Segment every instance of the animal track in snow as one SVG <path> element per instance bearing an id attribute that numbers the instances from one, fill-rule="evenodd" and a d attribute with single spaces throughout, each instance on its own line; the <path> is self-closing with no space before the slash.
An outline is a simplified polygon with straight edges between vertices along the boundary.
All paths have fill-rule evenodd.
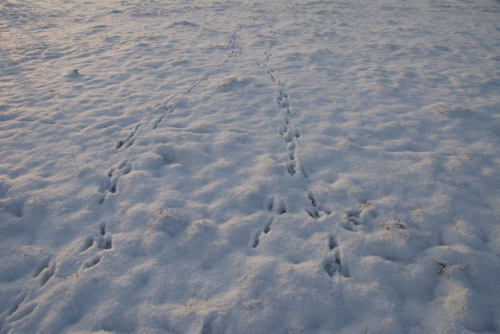
<path id="1" fill-rule="evenodd" d="M 40 285 L 42 287 L 48 282 L 50 278 L 54 276 L 56 270 L 56 266 L 54 263 L 50 263 L 50 257 L 48 257 L 41 261 L 35 272 L 33 277 L 39 279 Z"/>
<path id="2" fill-rule="evenodd" d="M 287 134 L 291 127 L 291 124 L 288 118 L 286 117 L 285 116 L 285 121 L 283 125 L 280 127 L 279 132 L 280 135 L 283 136 L 286 134 Z"/>
<path id="3" fill-rule="evenodd" d="M 204 324 L 202 329 L 201 334 L 213 334 L 212 325 L 211 327 L 211 322 L 208 322 Z"/>
<path id="4" fill-rule="evenodd" d="M 83 265 L 85 270 L 91 268 L 99 263 L 101 259 L 100 256 L 95 256 L 95 257 L 88 261 L 86 261 Z"/>
<path id="5" fill-rule="evenodd" d="M 269 62 L 272 56 L 273 55 L 269 52 L 265 52 L 265 58 L 266 62 Z M 270 49 L 273 49 L 271 48 L 275 45 L 270 45 Z M 274 73 L 274 70 L 273 71 Z"/>
<path id="6" fill-rule="evenodd" d="M 343 225 L 344 229 L 353 232 L 357 231 L 358 227 L 358 226 L 362 225 L 362 221 L 360 217 L 362 211 L 360 210 L 347 210 L 343 218 Z"/>
<path id="7" fill-rule="evenodd" d="M 270 217 L 267 222 L 263 230 L 264 233 L 266 234 L 270 232 L 272 223 L 274 219 L 273 217 Z"/>
<path id="8" fill-rule="evenodd" d="M 270 80 L 278 85 L 278 94 L 276 101 L 279 106 L 286 111 L 284 117 L 284 124 L 279 128 L 278 132 L 284 139 L 287 146 L 287 158 L 288 160 L 285 165 L 288 173 L 293 177 L 297 172 L 298 164 L 296 155 L 297 139 L 301 136 L 298 130 L 294 128 L 289 118 L 292 110 L 291 107 L 290 96 L 283 88 L 282 82 L 277 77 L 275 69 L 267 65 L 270 61 L 272 54 L 268 51 L 264 52 L 265 58 L 264 62 L 255 61 L 260 68 L 265 68 Z M 300 169 L 305 178 L 309 178 L 309 173 L 302 165 Z M 268 50 L 271 50 L 274 45 L 273 43 Z"/>
<path id="9" fill-rule="evenodd" d="M 330 277 L 333 277 L 337 272 L 343 276 L 346 277 L 342 272 L 342 266 L 340 258 L 336 253 L 335 256 L 325 259 L 324 262 L 323 267 L 324 269 Z"/>
<path id="10" fill-rule="evenodd" d="M 260 241 L 260 237 L 262 234 L 262 233 L 266 234 L 270 232 L 272 223 L 274 219 L 273 217 L 269 217 L 263 229 L 255 231 L 252 237 L 253 242 L 252 243 L 252 247 L 255 248 L 259 245 Z"/>
<path id="11" fill-rule="evenodd" d="M 375 218 L 379 215 L 376 210 L 372 208 L 372 204 L 371 201 L 366 201 L 360 209 L 351 209 L 346 211 L 342 219 L 343 220 L 342 227 L 347 230 L 354 232 L 358 230 L 363 224 L 364 226 L 366 222 L 365 220 L 367 216 L 371 218 Z"/>
<path id="12" fill-rule="evenodd" d="M 53 263 L 40 273 L 40 286 L 44 287 L 43 286 L 49 281 L 49 279 L 53 277 L 55 273 L 56 267 L 54 263 Z"/>
<path id="13" fill-rule="evenodd" d="M 106 235 L 106 227 L 105 223 L 101 223 L 100 228 L 100 234 L 97 239 L 96 242 L 97 242 L 97 246 L 101 249 L 111 249 L 112 247 L 112 238 L 110 234 Z"/>
<path id="14" fill-rule="evenodd" d="M 127 160 L 124 160 L 118 164 L 117 168 L 113 168 L 107 172 L 108 179 L 105 185 L 99 190 L 102 195 L 98 199 L 98 203 L 101 204 L 103 203 L 109 193 L 116 193 L 117 189 L 117 184 L 119 180 L 123 175 L 127 175 L 131 170 L 131 166 L 128 164 Z"/>
<path id="15" fill-rule="evenodd" d="M 278 205 L 275 205 L 275 197 L 273 196 L 269 196 L 266 200 L 264 204 L 264 206 L 268 211 L 273 212 L 273 211 L 281 215 L 285 213 L 286 213 L 286 207 L 285 203 L 282 199 L 278 201 Z"/>
<path id="16" fill-rule="evenodd" d="M 91 247 L 93 246 L 94 242 L 94 238 L 91 236 L 90 236 L 86 238 L 83 247 L 81 248 L 81 252 L 85 252 L 87 250 Z"/>
<path id="17" fill-rule="evenodd" d="M 283 200 L 282 199 L 279 203 L 277 210 L 277 213 L 281 215 L 284 215 L 282 214 L 286 213 L 286 208 L 285 204 Z"/>
<path id="18" fill-rule="evenodd" d="M 91 248 L 95 243 L 97 245 L 98 251 L 93 257 L 84 262 L 82 266 L 84 270 L 91 268 L 98 264 L 101 260 L 101 256 L 102 255 L 98 254 L 105 250 L 108 250 L 112 248 L 112 237 L 106 230 L 106 225 L 104 222 L 100 224 L 100 226 L 98 235 L 95 237 L 90 236 L 85 239 L 84 244 L 81 250 L 81 253 L 85 252 Z"/>
<path id="19" fill-rule="evenodd" d="M 233 32 L 230 36 L 229 41 L 228 43 L 231 50 L 228 56 L 228 58 L 233 58 L 237 56 L 239 54 L 241 54 L 242 48 L 242 46 L 238 43 L 239 37 L 238 33 L 237 32 L 240 28 L 236 29 L 238 30 L 233 31 Z"/>
<path id="20" fill-rule="evenodd" d="M 112 247 L 112 239 L 111 235 L 107 234 L 107 236 L 105 228 L 106 226 L 103 222 L 100 227 L 100 231 L 97 237 L 90 236 L 86 237 L 83 245 L 79 252 L 83 253 L 85 252 L 95 245 L 100 249 L 102 250 L 111 249 Z"/>
<path id="21" fill-rule="evenodd" d="M 24 213 L 24 211 L 25 203 L 19 200 L 13 199 L 0 199 L 0 211 L 3 211 L 13 215 L 17 217 L 22 217 Z"/>
<path id="22" fill-rule="evenodd" d="M 142 125 L 142 123 L 140 123 L 136 125 L 131 133 L 127 136 L 125 140 L 120 140 L 116 143 L 115 148 L 118 149 L 122 148 L 123 147 L 128 148 L 133 145 L 134 141 L 135 141 L 135 137 L 138 130 Z"/>
<path id="23" fill-rule="evenodd" d="M 293 176 L 296 172 L 296 149 L 297 145 L 295 139 L 301 137 L 298 131 L 294 130 L 291 123 L 287 117 L 285 117 L 285 122 L 281 128 L 280 127 L 279 134 L 284 138 L 287 145 L 288 158 L 287 169 L 288 173 Z"/>
<path id="24" fill-rule="evenodd" d="M 241 26 L 239 27 L 233 31 L 229 37 L 228 44 L 230 50 L 227 56 L 227 60 L 226 58 L 222 63 L 217 66 L 222 67 L 223 67 L 227 65 L 231 59 L 236 57 L 242 53 L 243 48 L 241 44 L 238 41 L 240 37 L 238 34 L 238 30 L 240 30 Z"/>
<path id="25" fill-rule="evenodd" d="M 7 317 L 6 319 L 6 323 L 14 322 L 23 318 L 31 314 L 38 305 L 38 303 L 32 302 L 22 306 L 26 300 L 27 293 L 22 293 L 16 300 L 13 307 L 12 307 L 6 313 Z M 6 332 L 8 332 L 8 328 Z"/>
<path id="26" fill-rule="evenodd" d="M 101 223 L 98 237 L 94 237 L 90 236 L 86 238 L 83 246 L 81 250 L 82 253 L 88 250 L 88 249 L 94 245 L 94 240 L 97 245 L 98 248 L 102 250 L 105 249 L 110 249 L 113 245 L 112 240 L 113 242 L 113 239 L 110 234 L 106 235 L 106 225 L 105 223 Z"/>
<path id="27" fill-rule="evenodd" d="M 207 80 L 210 76 L 211 75 L 207 74 L 190 86 L 186 91 L 188 93 L 190 93 L 198 86 L 203 82 Z"/>
<path id="28" fill-rule="evenodd" d="M 287 212 L 285 201 L 281 199 L 275 203 L 275 196 L 269 196 L 263 204 L 263 210 L 266 210 L 272 213 L 282 215 Z M 255 248 L 259 246 L 260 240 L 262 233 L 267 234 L 271 231 L 271 227 L 274 220 L 273 216 L 267 218 L 266 222 L 262 230 L 257 230 L 252 234 L 251 239 L 252 247 Z"/>
<path id="29" fill-rule="evenodd" d="M 42 260 L 36 269 L 34 274 L 33 276 L 34 278 L 38 277 L 43 270 L 47 268 L 48 268 L 50 261 L 50 257 L 48 257 L 43 260 Z"/>
<path id="30" fill-rule="evenodd" d="M 224 61 L 217 66 L 219 67 L 223 67 L 227 65 L 231 59 L 241 54 L 243 48 L 238 42 L 239 36 L 237 32 L 241 27 L 235 29 L 229 37 L 228 45 L 230 50 L 229 53 Z M 205 74 L 203 77 L 192 84 L 189 87 L 186 91 L 186 93 L 190 93 L 198 86 L 202 83 L 210 78 L 210 74 Z"/>
<path id="31" fill-rule="evenodd" d="M 328 241 L 328 246 L 330 250 L 333 250 L 338 247 L 338 243 L 335 237 L 336 236 L 330 235 Z"/>
<path id="32" fill-rule="evenodd" d="M 274 73 L 275 72 L 274 69 L 270 69 L 268 70 L 267 71 L 267 72 L 273 82 L 276 82 L 277 80 Z"/>
<path id="33" fill-rule="evenodd" d="M 343 265 L 341 258 L 341 253 L 339 247 L 338 242 L 334 236 L 330 235 L 328 239 L 328 248 L 333 254 L 325 258 L 323 262 L 323 268 L 330 277 L 334 277 L 336 273 L 340 274 L 342 276 L 346 277 L 350 277 L 349 272 L 347 266 Z"/>
<path id="34" fill-rule="evenodd" d="M 286 167 L 288 172 L 291 176 L 295 175 L 296 171 L 296 165 L 294 161 L 290 161 L 290 163 L 289 161 Z"/>
<path id="35" fill-rule="evenodd" d="M 241 27 L 239 27 L 233 31 L 229 37 L 228 45 L 230 50 L 229 53 L 224 61 L 217 66 L 222 67 L 227 65 L 231 59 L 241 54 L 243 48 L 238 42 L 239 36 L 237 32 Z M 210 78 L 210 74 L 205 74 L 202 78 L 190 85 L 186 91 L 186 93 L 190 93 L 198 86 L 202 83 Z"/>
<path id="36" fill-rule="evenodd" d="M 330 215 L 332 213 L 331 212 L 320 207 L 320 205 L 312 192 L 308 192 L 307 196 L 309 200 L 311 203 L 311 207 L 306 208 L 305 210 L 312 218 L 316 219 L 320 218 L 320 213 L 322 212 L 326 214 L 326 215 Z"/>
<path id="37" fill-rule="evenodd" d="M 20 305 L 25 301 L 27 293 L 23 293 L 17 298 L 16 299 L 16 300 L 13 307 L 11 308 L 9 312 L 7 312 L 7 316 L 11 316 L 13 314 L 18 310 Z"/>
<path id="38" fill-rule="evenodd" d="M 272 196 L 268 197 L 266 201 L 265 206 L 266 207 L 268 211 L 272 212 L 274 208 L 274 198 L 275 197 Z"/>
<path id="39" fill-rule="evenodd" d="M 295 152 L 296 144 L 292 142 L 293 143 L 289 143 L 288 148 L 288 155 L 290 160 L 295 160 Z"/>
<path id="40" fill-rule="evenodd" d="M 253 238 L 253 242 L 252 247 L 255 248 L 258 246 L 260 241 L 259 238 L 261 234 L 261 231 L 260 230 L 255 232 Z"/>
<path id="41" fill-rule="evenodd" d="M 285 140 L 286 143 L 291 143 L 295 141 L 295 139 L 300 137 L 300 133 L 296 130 L 292 128 L 292 126 L 288 120 L 286 120 L 285 123 L 286 124 L 288 128 L 286 132 L 285 132 L 283 136 Z M 296 145 L 294 145 L 292 150 L 295 151 Z"/>
<path id="42" fill-rule="evenodd" d="M 287 117 L 285 117 L 285 124 L 280 128 L 279 133 L 284 139 L 287 144 L 287 159 L 288 157 L 287 169 L 288 173 L 293 176 L 296 172 L 296 149 L 297 145 L 295 140 L 301 136 L 298 131 L 294 130 L 291 123 Z"/>
<path id="43" fill-rule="evenodd" d="M 175 106 L 173 105 L 168 105 L 164 107 L 165 113 L 159 117 L 159 118 L 155 120 L 152 127 L 153 129 L 157 129 L 158 126 L 162 121 L 168 114 L 173 112 L 175 108 Z"/>
<path id="44" fill-rule="evenodd" d="M 18 304 L 15 311 L 8 317 L 8 321 L 11 322 L 17 321 L 31 314 L 38 305 L 38 303 L 33 302 L 26 305 L 21 308 L 20 309 Z"/>
<path id="45" fill-rule="evenodd" d="M 290 102 L 288 94 L 282 90 L 279 90 L 279 94 L 277 98 L 277 101 L 278 105 L 285 109 L 288 114 L 291 113 Z"/>

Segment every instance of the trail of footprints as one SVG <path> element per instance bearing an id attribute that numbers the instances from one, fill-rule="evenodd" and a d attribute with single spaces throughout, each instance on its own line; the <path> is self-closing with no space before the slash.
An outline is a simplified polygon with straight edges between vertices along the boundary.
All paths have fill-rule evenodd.
<path id="1" fill-rule="evenodd" d="M 240 37 L 237 32 L 242 28 L 240 26 L 232 32 L 229 36 L 228 45 L 230 50 L 229 53 L 224 61 L 217 66 L 222 67 L 226 66 L 231 59 L 236 57 L 242 53 L 243 47 L 238 41 Z M 119 149 L 123 147 L 127 148 L 133 145 L 137 132 L 142 125 L 142 123 L 138 123 L 134 128 L 132 132 L 127 136 L 125 140 L 120 140 L 116 143 L 115 148 Z M 174 111 L 175 107 L 174 105 L 167 105 L 171 100 L 177 96 L 173 95 L 166 101 L 166 105 L 163 107 L 166 112 L 153 122 L 153 129 L 156 129 L 158 126 L 166 116 Z M 204 74 L 201 78 L 197 80 L 193 83 L 187 88 L 186 93 L 190 93 L 197 87 L 202 83 L 210 78 L 210 74 Z"/>
<path id="2" fill-rule="evenodd" d="M 342 259 L 342 256 L 338 241 L 334 235 L 329 235 L 328 240 L 328 245 L 329 253 L 322 262 L 322 267 L 329 277 L 334 277 L 337 275 L 348 278 L 350 276 L 348 268 Z M 263 210 L 265 210 L 278 215 L 284 215 L 287 211 L 285 203 L 283 199 L 278 200 L 277 202 L 274 196 L 268 197 L 263 206 Z M 257 248 L 260 244 L 262 236 L 267 234 L 271 231 L 271 227 L 275 217 L 273 216 L 267 218 L 263 228 L 254 232 L 251 238 L 251 244 L 253 248 Z M 310 200 L 314 202 L 314 198 L 311 194 Z"/>
<path id="3" fill-rule="evenodd" d="M 288 161 L 286 164 L 286 171 L 293 177 L 297 172 L 297 159 L 296 155 L 297 141 L 300 137 L 300 133 L 293 125 L 290 119 L 292 112 L 290 95 L 281 87 L 276 98 L 276 102 L 280 108 L 284 111 L 284 122 L 278 132 L 283 138 L 286 144 L 287 151 L 286 152 Z M 338 242 L 334 236 L 330 235 L 328 241 L 329 255 L 323 260 L 322 265 L 323 270 L 331 277 L 338 275 L 345 277 L 350 277 L 347 266 L 343 262 L 341 253 Z M 328 215 L 332 213 L 327 209 L 323 208 L 312 192 L 308 192 L 307 197 L 310 204 L 305 210 L 309 216 L 315 219 L 319 219 L 323 214 Z M 269 52 L 265 52 L 265 63 L 256 62 L 259 67 L 266 68 L 266 72 L 272 82 L 282 86 L 282 83 L 277 76 L 276 71 L 272 68 L 268 68 L 267 63 L 271 60 L 272 54 Z M 260 243 L 260 239 L 262 232 L 265 234 L 269 233 L 273 221 L 273 217 L 269 217 L 263 229 L 255 232 L 252 237 L 252 247 L 257 248 Z M 276 207 L 274 202 L 274 197 L 270 197 L 264 205 L 267 210 L 278 214 L 282 214 L 286 213 L 286 208 L 282 199 Z M 301 168 L 302 175 L 307 179 L 309 175 L 306 169 Z M 271 44 L 270 49 L 271 50 L 275 44 Z"/>
<path id="4" fill-rule="evenodd" d="M 278 78 L 276 72 L 273 68 L 268 68 L 267 64 L 272 57 L 271 52 L 265 52 L 265 63 L 257 62 L 258 67 L 267 68 L 266 72 L 273 83 L 277 83 L 281 87 L 278 91 L 278 96 L 275 98 L 278 105 L 284 112 L 284 121 L 278 132 L 283 138 L 285 142 L 287 159 L 286 168 L 287 172 L 293 177 L 297 172 L 297 158 L 296 156 L 297 140 L 300 136 L 300 132 L 294 127 L 290 118 L 292 111 L 290 99 L 290 95 L 282 88 L 282 82 Z M 302 168 L 302 173 L 305 178 L 308 178 L 308 173 Z M 270 46 L 270 50 L 274 47 L 273 42 Z"/>
<path id="5" fill-rule="evenodd" d="M 112 235 L 106 233 L 106 224 L 101 222 L 100 228 L 100 232 L 97 237 L 89 236 L 85 239 L 84 244 L 79 251 L 80 253 L 84 253 L 91 248 L 95 243 L 99 251 L 112 249 Z M 65 276 L 57 275 L 56 272 L 56 264 L 49 255 L 41 261 L 35 270 L 33 277 L 39 281 L 40 288 L 42 287 L 54 276 L 58 276 L 63 278 L 67 278 Z M 100 262 L 100 256 L 96 255 L 91 259 L 83 263 L 83 268 L 86 269 L 90 268 Z"/>
<path id="6" fill-rule="evenodd" d="M 229 53 L 224 61 L 217 66 L 219 67 L 224 67 L 234 58 L 241 54 L 243 49 L 242 45 L 238 43 L 239 38 L 238 31 L 241 27 L 239 27 L 233 31 L 229 37 L 228 45 L 230 50 Z M 202 78 L 198 80 L 188 88 L 186 92 L 190 93 L 197 87 L 202 83 L 210 78 L 210 74 L 205 74 Z"/>
<path id="7" fill-rule="evenodd" d="M 108 182 L 98 190 L 101 194 L 98 199 L 98 203 L 102 204 L 110 193 L 116 193 L 117 189 L 117 183 L 121 176 L 128 174 L 132 169 L 125 159 L 117 167 L 112 169 L 107 173 L 109 178 Z M 241 29 L 241 25 L 229 35 L 228 45 L 230 50 L 226 59 L 218 67 L 224 67 L 233 58 L 241 54 L 243 47 L 239 42 L 240 35 L 239 37 L 238 31 Z M 115 145 L 116 150 L 126 149 L 132 146 L 136 140 L 137 134 L 143 123 L 139 123 L 134 126 L 132 130 L 125 139 L 118 140 Z M 172 113 L 175 109 L 175 104 L 169 104 L 171 100 L 175 98 L 178 94 L 175 94 L 169 97 L 162 108 L 166 111 L 154 121 L 153 120 L 152 129 L 155 130 L 168 114 Z M 190 93 L 199 85 L 210 78 L 210 74 L 207 73 L 193 83 L 186 89 L 185 93 Z"/>
<path id="8" fill-rule="evenodd" d="M 274 196 L 268 197 L 263 206 L 263 209 L 269 212 L 276 214 L 281 215 L 285 214 L 287 210 L 284 200 L 280 199 L 276 204 L 276 200 Z M 273 216 L 267 218 L 266 222 L 262 230 L 256 230 L 252 236 L 252 248 L 256 248 L 259 246 L 262 233 L 267 234 L 270 232 L 272 224 L 274 220 Z"/>
<path id="9" fill-rule="evenodd" d="M 198 80 L 189 87 L 186 91 L 186 93 L 190 93 L 197 87 L 202 83 L 207 80 L 208 80 L 210 76 L 211 75 L 207 74 L 202 77 L 202 78 Z"/>
<path id="10" fill-rule="evenodd" d="M 329 235 L 328 240 L 328 248 L 331 254 L 326 257 L 323 261 L 322 266 L 325 272 L 331 277 L 333 277 L 337 274 L 346 277 L 350 277 L 348 268 L 343 263 L 338 240 L 334 235 Z M 331 215 L 331 213 L 328 209 L 324 209 L 317 199 L 313 192 L 309 191 L 307 197 L 311 204 L 305 210 L 309 216 L 315 219 L 319 219 L 323 213 L 326 215 Z M 354 231 L 353 226 L 361 225 L 360 216 L 362 212 L 361 210 L 348 210 L 345 215 L 343 225 L 344 228 L 350 231 Z M 370 206 L 365 203 L 363 207 L 366 208 Z"/>
<path id="11" fill-rule="evenodd" d="M 279 92 L 278 96 L 276 100 L 278 105 L 286 110 L 286 113 L 289 114 L 291 113 L 289 97 L 287 93 L 282 90 L 279 90 Z"/>
<path id="12" fill-rule="evenodd" d="M 227 65 L 231 59 L 236 57 L 240 54 L 242 53 L 242 49 L 243 49 L 242 45 L 238 43 L 239 37 L 238 32 L 241 28 L 241 26 L 239 27 L 233 31 L 229 37 L 228 46 L 229 44 L 230 51 L 225 61 L 219 65 L 219 67 L 223 67 Z"/>
<path id="13" fill-rule="evenodd" d="M 287 172 L 292 176 L 296 174 L 297 170 L 296 156 L 297 140 L 300 136 L 299 130 L 294 129 L 291 122 L 287 116 L 284 117 L 284 123 L 279 130 L 279 134 L 284 138 L 286 144 L 287 150 L 287 155 L 288 161 L 286 165 Z M 280 101 L 281 95 L 288 96 L 287 94 L 280 91 L 280 97 L 278 97 L 278 101 Z M 289 112 L 289 107 L 286 107 L 288 114 Z"/>
<path id="14" fill-rule="evenodd" d="M 78 271 L 75 266 L 75 274 L 68 276 L 63 276 L 56 273 L 56 262 L 49 256 L 44 258 L 35 269 L 33 276 L 34 279 L 38 281 L 40 288 L 43 288 L 47 283 L 47 282 L 55 276 L 65 279 L 69 278 L 71 276 L 78 277 L 78 272 L 81 272 L 91 268 L 101 262 L 101 251 L 112 249 L 112 237 L 106 230 L 106 224 L 101 222 L 99 234 L 97 237 L 90 236 L 85 239 L 84 244 L 79 251 L 81 253 L 86 253 L 95 243 L 98 249 L 97 254 L 86 261 L 85 260 Z M 28 302 L 27 297 L 28 293 L 24 292 L 15 300 L 14 304 L 6 313 L 6 324 L 22 319 L 32 313 L 38 305 L 38 302 Z"/>
<path id="15" fill-rule="evenodd" d="M 161 115 L 158 119 L 155 120 L 153 124 L 152 129 L 156 130 L 158 126 L 168 114 L 172 113 L 175 109 L 175 105 L 168 105 L 168 104 L 163 107 L 163 108 L 165 111 L 165 113 Z"/>

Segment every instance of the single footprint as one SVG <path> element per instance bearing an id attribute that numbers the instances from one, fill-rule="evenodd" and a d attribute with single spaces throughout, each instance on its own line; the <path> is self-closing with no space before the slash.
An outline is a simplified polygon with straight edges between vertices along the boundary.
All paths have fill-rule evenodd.
<path id="1" fill-rule="evenodd" d="M 294 176 L 296 172 L 296 165 L 294 161 L 290 161 L 289 164 L 288 162 L 286 168 L 288 173 L 292 176 Z"/>
<path id="2" fill-rule="evenodd" d="M 354 232 L 356 231 L 358 226 L 362 224 L 362 219 L 361 221 L 360 216 L 362 212 L 361 210 L 347 210 L 345 214 L 343 220 L 344 222 L 343 226 L 346 230 Z"/>
<path id="3" fill-rule="evenodd" d="M 328 239 L 328 246 L 330 250 L 333 250 L 338 247 L 338 243 L 335 237 L 336 236 L 330 235 Z"/>
<path id="4" fill-rule="evenodd" d="M 112 247 L 112 236 L 108 234 L 106 236 L 106 225 L 103 221 L 100 226 L 100 234 L 96 240 L 97 244 L 100 249 L 111 249 Z"/>
<path id="5" fill-rule="evenodd" d="M 43 271 L 42 272 L 40 275 L 40 286 L 43 287 L 49 280 L 51 278 L 54 276 L 56 269 L 56 265 L 53 263 Z"/>
<path id="6" fill-rule="evenodd" d="M 31 314 L 38 305 L 37 303 L 33 302 L 26 305 L 19 309 L 9 316 L 8 321 L 11 322 L 17 321 Z"/>
<path id="7" fill-rule="evenodd" d="M 210 322 L 209 322 L 205 324 L 204 325 L 202 329 L 202 332 L 200 333 L 205 334 L 213 334 L 213 332 L 212 327 Z"/>
<path id="8" fill-rule="evenodd" d="M 48 282 L 50 278 L 54 276 L 56 269 L 56 265 L 53 263 L 51 263 L 51 259 L 50 257 L 46 257 L 46 258 L 42 260 L 36 269 L 33 277 L 39 279 L 40 286 L 42 287 Z"/>
<path id="9" fill-rule="evenodd" d="M 27 294 L 26 292 L 17 297 L 13 307 L 11 308 L 9 312 L 7 312 L 7 316 L 10 316 L 16 312 L 19 308 L 21 304 L 25 301 Z"/>
<path id="10" fill-rule="evenodd" d="M 48 256 L 42 260 L 36 268 L 33 277 L 36 278 L 46 269 L 49 267 L 50 262 L 51 258 Z"/>
<path id="11" fill-rule="evenodd" d="M 281 199 L 278 204 L 276 213 L 280 215 L 282 215 L 286 213 L 287 212 L 286 205 L 283 199 Z"/>
<path id="12" fill-rule="evenodd" d="M 270 232 L 272 223 L 274 218 L 272 217 L 270 217 L 267 222 L 263 230 L 264 233 L 266 234 Z"/>
<path id="13" fill-rule="evenodd" d="M 281 215 L 287 212 L 285 201 L 281 198 L 276 205 L 274 196 L 269 196 L 266 200 L 263 205 L 265 209 L 266 209 L 270 212 L 274 212 Z"/>
<path id="14" fill-rule="evenodd" d="M 85 239 L 84 243 L 80 251 L 80 252 L 84 252 L 93 246 L 94 242 L 94 238 L 91 236 L 87 236 Z"/>
<path id="15" fill-rule="evenodd" d="M 269 196 L 266 200 L 264 204 L 265 208 L 269 211 L 272 212 L 274 208 L 274 196 Z"/>
<path id="16" fill-rule="evenodd" d="M 259 230 L 255 232 L 254 233 L 252 240 L 253 239 L 252 247 L 255 248 L 259 245 L 260 241 L 259 238 L 261 234 L 261 231 Z"/>
<path id="17" fill-rule="evenodd" d="M 87 261 L 83 264 L 84 268 L 84 269 L 88 269 L 93 267 L 98 264 L 101 260 L 100 256 L 95 256 L 95 257 L 88 261 Z"/>
<path id="18" fill-rule="evenodd" d="M 350 277 L 347 267 L 343 264 L 342 259 L 341 261 L 340 251 L 337 250 L 333 256 L 330 256 L 326 258 L 323 262 L 323 267 L 326 272 L 329 276 L 329 277 L 333 277 L 337 275 L 336 274 L 347 278 Z"/>
<path id="19" fill-rule="evenodd" d="M 113 194 L 117 192 L 117 184 L 121 177 L 128 174 L 132 169 L 130 165 L 127 160 L 123 160 L 118 164 L 117 168 L 112 168 L 106 173 L 108 177 L 105 184 L 99 191 L 101 194 L 98 199 L 98 204 L 103 204 L 104 201 L 109 193 Z"/>
<path id="20" fill-rule="evenodd" d="M 334 276 L 336 272 L 340 272 L 342 267 L 340 259 L 336 256 L 335 256 L 331 258 L 328 258 L 325 260 L 323 265 L 324 269 L 330 277 Z"/>
<path id="21" fill-rule="evenodd" d="M 311 207 L 306 208 L 305 210 L 309 215 L 310 216 L 315 219 L 319 219 L 320 217 L 320 212 L 322 212 L 326 214 L 326 215 L 330 215 L 331 213 L 330 211 L 321 207 L 314 195 L 311 191 L 309 191 L 307 196 L 311 204 Z"/>

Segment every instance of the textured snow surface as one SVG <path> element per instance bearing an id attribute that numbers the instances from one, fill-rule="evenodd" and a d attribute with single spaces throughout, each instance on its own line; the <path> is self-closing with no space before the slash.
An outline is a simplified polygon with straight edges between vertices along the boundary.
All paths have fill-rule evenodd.
<path id="1" fill-rule="evenodd" d="M 342 1 L 274 0 L 65 1 L 60 0 L 2 0 L 0 12 L 0 333 L 383 333 L 500 333 L 500 2 L 492 0 L 406 0 Z"/>

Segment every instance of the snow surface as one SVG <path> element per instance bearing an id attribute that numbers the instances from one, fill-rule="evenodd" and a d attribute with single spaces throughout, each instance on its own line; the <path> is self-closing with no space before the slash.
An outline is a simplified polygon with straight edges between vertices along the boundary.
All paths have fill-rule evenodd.
<path id="1" fill-rule="evenodd" d="M 500 333 L 500 2 L 492 0 L 395 0 L 353 1 L 263 0 L 78 1 L 48 0 L 2 0 L 0 4 L 0 333 L 367 333 Z"/>

